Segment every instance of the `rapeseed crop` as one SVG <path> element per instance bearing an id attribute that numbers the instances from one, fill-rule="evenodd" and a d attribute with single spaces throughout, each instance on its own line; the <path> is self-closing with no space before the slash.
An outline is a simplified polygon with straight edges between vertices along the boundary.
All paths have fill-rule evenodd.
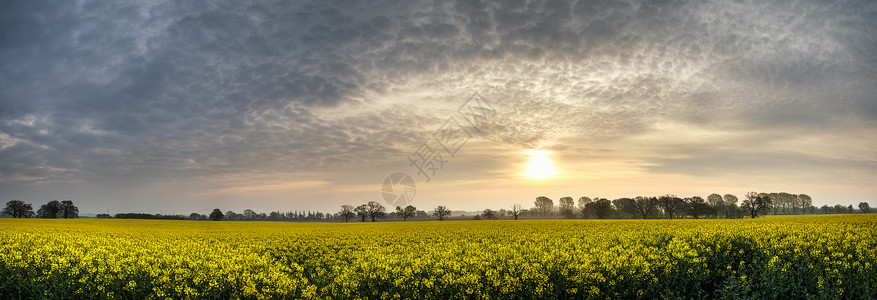
<path id="1" fill-rule="evenodd" d="M 407 299 L 475 298 L 480 299 L 617 298 L 877 298 L 877 215 L 847 215 L 768 218 L 740 220 L 569 220 L 348 223 L 213 222 L 85 219 L 71 220 L 0 219 L 0 298 L 187 299 L 217 298 L 228 299 Z"/>

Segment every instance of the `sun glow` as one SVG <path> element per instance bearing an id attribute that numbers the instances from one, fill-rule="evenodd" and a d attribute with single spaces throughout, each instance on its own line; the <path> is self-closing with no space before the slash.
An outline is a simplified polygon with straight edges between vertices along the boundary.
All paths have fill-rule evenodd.
<path id="1" fill-rule="evenodd" d="M 526 176 L 536 179 L 543 179 L 547 178 L 556 174 L 555 169 L 552 162 L 548 158 L 547 156 L 549 152 L 544 150 L 531 150 L 526 152 L 531 155 L 531 158 L 527 165 Z"/>

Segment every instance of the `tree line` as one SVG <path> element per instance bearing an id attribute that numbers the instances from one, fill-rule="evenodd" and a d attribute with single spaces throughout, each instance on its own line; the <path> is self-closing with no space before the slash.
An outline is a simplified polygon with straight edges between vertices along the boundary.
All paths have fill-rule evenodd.
<path id="1" fill-rule="evenodd" d="M 19 200 L 13 200 L 8 202 L 0 215 L 8 216 L 14 218 L 29 218 L 33 217 L 42 218 L 78 218 L 79 210 L 73 203 L 72 200 L 62 200 L 64 201 L 53 200 L 43 205 L 35 212 L 34 211 L 32 205 Z"/>
<path id="2" fill-rule="evenodd" d="M 472 219 L 494 219 L 509 217 L 516 220 L 521 217 L 538 218 L 552 217 L 605 219 L 610 218 L 695 218 L 731 218 L 754 217 L 767 214 L 844 214 L 872 212 L 868 203 L 862 201 L 856 210 L 852 205 L 824 205 L 818 208 L 812 205 L 812 198 L 805 194 L 748 192 L 741 201 L 733 194 L 711 194 L 705 199 L 699 196 L 681 198 L 673 194 L 651 197 L 643 196 L 615 199 L 580 197 L 577 202 L 571 197 L 560 197 L 556 206 L 553 199 L 544 196 L 536 197 L 533 208 L 525 209 L 519 204 L 512 205 L 511 209 L 486 209 Z M 397 206 L 394 211 L 388 211 L 380 202 L 372 201 L 357 206 L 344 204 L 337 213 L 327 213 L 316 211 L 296 211 L 261 213 L 248 209 L 239 214 L 233 211 L 223 212 L 217 208 L 207 215 L 192 213 L 188 216 L 138 213 L 98 214 L 97 218 L 203 220 L 225 221 L 321 221 L 358 219 L 363 222 L 389 218 L 407 220 L 411 218 L 421 219 L 434 218 L 443 221 L 451 215 L 451 210 L 444 206 L 436 206 L 430 214 L 411 205 L 403 207 Z M 79 210 L 71 200 L 53 200 L 43 205 L 34 213 L 32 205 L 19 200 L 8 201 L 1 215 L 16 218 L 78 218 Z"/>
<path id="3" fill-rule="evenodd" d="M 871 213 L 870 206 L 865 202 L 860 202 L 858 212 L 850 205 L 846 207 L 841 205 L 816 207 L 812 205 L 812 197 L 804 194 L 748 192 L 741 202 L 734 194 L 711 194 L 705 199 L 699 196 L 687 197 L 683 198 L 670 194 L 654 197 L 641 196 L 633 198 L 622 198 L 614 199 L 581 197 L 575 202 L 572 197 L 561 197 L 556 206 L 551 198 L 543 196 L 537 197 L 532 208 L 522 212 L 523 215 L 548 216 L 561 216 L 565 218 L 595 218 L 599 219 L 614 218 L 695 218 L 730 218 L 755 217 L 768 214 L 812 214 L 821 213 L 825 214 L 850 213 Z"/>

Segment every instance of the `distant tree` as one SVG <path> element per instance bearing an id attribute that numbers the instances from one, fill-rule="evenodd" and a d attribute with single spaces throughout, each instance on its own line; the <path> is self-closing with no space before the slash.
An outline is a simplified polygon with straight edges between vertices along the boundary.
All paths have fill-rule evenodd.
<path id="1" fill-rule="evenodd" d="M 191 220 L 202 220 L 203 218 L 202 214 L 194 213 L 195 212 L 191 213 L 188 219 Z"/>
<path id="2" fill-rule="evenodd" d="M 593 213 L 600 219 L 604 219 L 612 215 L 613 210 L 611 201 L 607 199 L 603 198 L 595 198 L 594 202 L 586 204 L 588 210 L 595 212 Z"/>
<path id="3" fill-rule="evenodd" d="M 868 203 L 866 202 L 860 202 L 858 206 L 861 212 L 861 213 L 865 214 L 870 213 L 870 207 Z"/>
<path id="4" fill-rule="evenodd" d="M 554 201 L 549 198 L 544 196 L 541 196 L 536 198 L 534 202 L 536 209 L 540 214 L 540 215 L 545 216 L 549 214 L 553 210 L 553 206 L 554 206 L 553 202 Z"/>
<path id="5" fill-rule="evenodd" d="M 812 207 L 812 199 L 809 195 L 805 194 L 798 194 L 797 197 L 797 201 L 800 203 L 801 207 L 805 207 L 807 208 Z"/>
<path id="6" fill-rule="evenodd" d="M 73 204 L 72 200 L 63 200 L 65 201 L 61 201 L 61 204 L 59 208 L 59 217 L 64 218 L 78 218 L 79 209 Z"/>
<path id="7" fill-rule="evenodd" d="M 236 213 L 233 211 L 230 210 L 225 213 L 225 220 L 234 221 L 232 220 L 237 220 L 239 219 L 241 215 Z"/>
<path id="8" fill-rule="evenodd" d="M 724 194 L 723 199 L 724 211 L 726 215 L 726 218 L 737 218 L 738 216 L 737 211 L 738 213 L 738 207 L 737 205 L 738 199 L 735 195 L 729 194 Z"/>
<path id="9" fill-rule="evenodd" d="M 662 196 L 658 197 L 658 205 L 663 209 L 664 213 L 668 215 L 669 219 L 673 219 L 674 214 L 676 214 L 685 204 L 683 200 L 675 195 L 666 194 Z"/>
<path id="10" fill-rule="evenodd" d="M 656 197 L 649 197 L 639 196 L 635 198 L 634 206 L 635 204 L 637 214 L 643 219 L 647 218 L 652 212 L 656 207 L 658 201 Z"/>
<path id="11" fill-rule="evenodd" d="M 503 217 L 507 215 L 508 211 L 504 209 L 500 209 L 497 214 L 499 218 L 500 217 Z"/>
<path id="12" fill-rule="evenodd" d="M 58 200 L 53 200 L 42 206 L 40 208 L 37 212 L 37 216 L 40 218 L 58 218 L 61 210 L 61 202 L 57 201 Z"/>
<path id="13" fill-rule="evenodd" d="M 347 222 L 352 218 L 356 216 L 357 214 L 354 210 L 355 208 L 351 205 L 344 204 L 346 205 L 342 205 L 341 209 L 338 214 L 340 219 L 341 218 L 342 218 Z"/>
<path id="14" fill-rule="evenodd" d="M 111 218 L 113 217 L 109 214 L 105 213 L 101 214 L 97 214 L 96 217 L 97 218 Z"/>
<path id="15" fill-rule="evenodd" d="M 587 208 L 587 204 L 592 202 L 592 199 L 588 197 L 582 197 L 578 198 L 578 206 L 579 212 L 582 216 L 583 218 L 587 218 L 588 212 Z"/>
<path id="16" fill-rule="evenodd" d="M 559 210 L 561 215 L 565 218 L 575 218 L 575 205 L 573 197 L 563 197 L 559 199 Z"/>
<path id="17" fill-rule="evenodd" d="M 372 222 L 375 222 L 376 217 L 377 218 L 384 218 L 386 217 L 385 208 L 379 202 L 375 201 L 371 201 L 367 204 L 367 208 L 368 214 Z"/>
<path id="18" fill-rule="evenodd" d="M 819 208 L 819 213 L 822 214 L 830 214 L 832 209 L 831 207 L 827 205 L 824 205 Z"/>
<path id="19" fill-rule="evenodd" d="M 429 216 L 429 215 L 426 211 L 420 210 L 418 210 L 415 217 L 418 218 L 428 218 Z"/>
<path id="20" fill-rule="evenodd" d="M 450 215 L 451 211 L 444 206 L 437 206 L 434 211 L 433 216 L 439 218 L 440 221 L 444 220 L 444 218 Z"/>
<path id="21" fill-rule="evenodd" d="M 401 206 L 397 206 L 396 209 L 396 213 L 397 217 L 402 217 L 403 221 L 407 221 L 407 218 L 411 218 L 416 216 L 416 211 L 417 213 L 416 207 L 409 205 L 403 208 Z"/>
<path id="22" fill-rule="evenodd" d="M 520 204 L 513 204 L 512 209 L 509 213 L 513 216 L 514 220 L 518 220 L 519 216 L 521 213 L 521 208 L 522 208 Z"/>
<path id="23" fill-rule="evenodd" d="M 636 200 L 629 198 L 620 198 L 618 199 L 612 200 L 612 203 L 619 213 L 619 217 L 623 218 L 627 218 L 636 217 L 638 213 L 637 212 Z"/>
<path id="24" fill-rule="evenodd" d="M 246 219 L 251 220 L 255 219 L 257 217 L 257 213 L 250 209 L 245 209 L 243 213 L 243 217 Z"/>
<path id="25" fill-rule="evenodd" d="M 354 211 L 357 215 L 357 216 L 361 217 L 361 221 L 364 222 L 369 215 L 368 206 L 365 204 L 355 207 Z"/>
<path id="26" fill-rule="evenodd" d="M 20 200 L 13 200 L 6 203 L 6 207 L 4 208 L 2 213 L 10 216 L 14 218 L 28 218 L 33 216 L 34 214 L 31 204 L 27 204 Z"/>
<path id="27" fill-rule="evenodd" d="M 715 211 L 717 215 L 722 216 L 725 214 L 725 207 L 723 199 L 721 195 L 714 193 L 709 195 L 708 196 L 706 200 L 706 201 Z"/>
<path id="28" fill-rule="evenodd" d="M 850 213 L 851 214 L 855 212 L 855 210 L 852 205 L 849 205 L 847 208 L 847 213 Z"/>
<path id="29" fill-rule="evenodd" d="M 481 216 L 489 220 L 493 220 L 497 218 L 496 214 L 497 213 L 490 209 L 486 209 L 482 212 Z"/>
<path id="30" fill-rule="evenodd" d="M 770 209 L 771 205 L 771 200 L 769 194 L 759 193 L 754 192 L 750 192 L 745 195 L 745 199 L 742 203 L 742 207 L 747 210 L 751 217 L 754 218 L 761 212 L 765 210 Z"/>
<path id="31" fill-rule="evenodd" d="M 221 221 L 224 217 L 224 215 L 220 209 L 216 208 L 211 212 L 210 216 L 209 214 L 209 219 L 213 221 Z"/>
<path id="32" fill-rule="evenodd" d="M 710 214 L 715 211 L 708 205 L 704 199 L 698 196 L 695 196 L 690 198 L 686 198 L 685 201 L 687 205 L 687 211 L 694 219 L 698 219 L 699 217 L 705 215 Z"/>

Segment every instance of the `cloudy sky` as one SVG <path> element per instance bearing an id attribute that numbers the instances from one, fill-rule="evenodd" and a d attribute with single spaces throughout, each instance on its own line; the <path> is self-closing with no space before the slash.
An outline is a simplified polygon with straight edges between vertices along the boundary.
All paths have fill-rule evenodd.
<path id="1" fill-rule="evenodd" d="M 499 209 L 518 202 L 530 207 L 535 197 L 617 197 L 671 193 L 686 196 L 760 191 L 810 194 L 816 206 L 877 201 L 877 1 L 848 1 L 472 1 L 72 1 L 13 0 L 0 2 L 0 194 L 2 202 L 18 199 L 38 205 L 54 199 L 73 199 L 84 213 L 124 212 L 207 213 L 213 208 L 261 211 L 307 209 L 335 212 L 340 205 L 382 201 L 381 182 L 394 171 L 410 175 L 417 185 L 412 205 L 424 210 L 443 204 L 454 210 Z M 428 182 L 409 161 L 413 153 L 433 147 L 443 131 L 457 142 L 453 156 L 446 150 Z M 494 110 L 478 124 L 467 123 L 457 109 L 474 96 Z M 533 153 L 541 153 L 553 163 L 556 175 L 537 180 L 525 174 Z"/>

